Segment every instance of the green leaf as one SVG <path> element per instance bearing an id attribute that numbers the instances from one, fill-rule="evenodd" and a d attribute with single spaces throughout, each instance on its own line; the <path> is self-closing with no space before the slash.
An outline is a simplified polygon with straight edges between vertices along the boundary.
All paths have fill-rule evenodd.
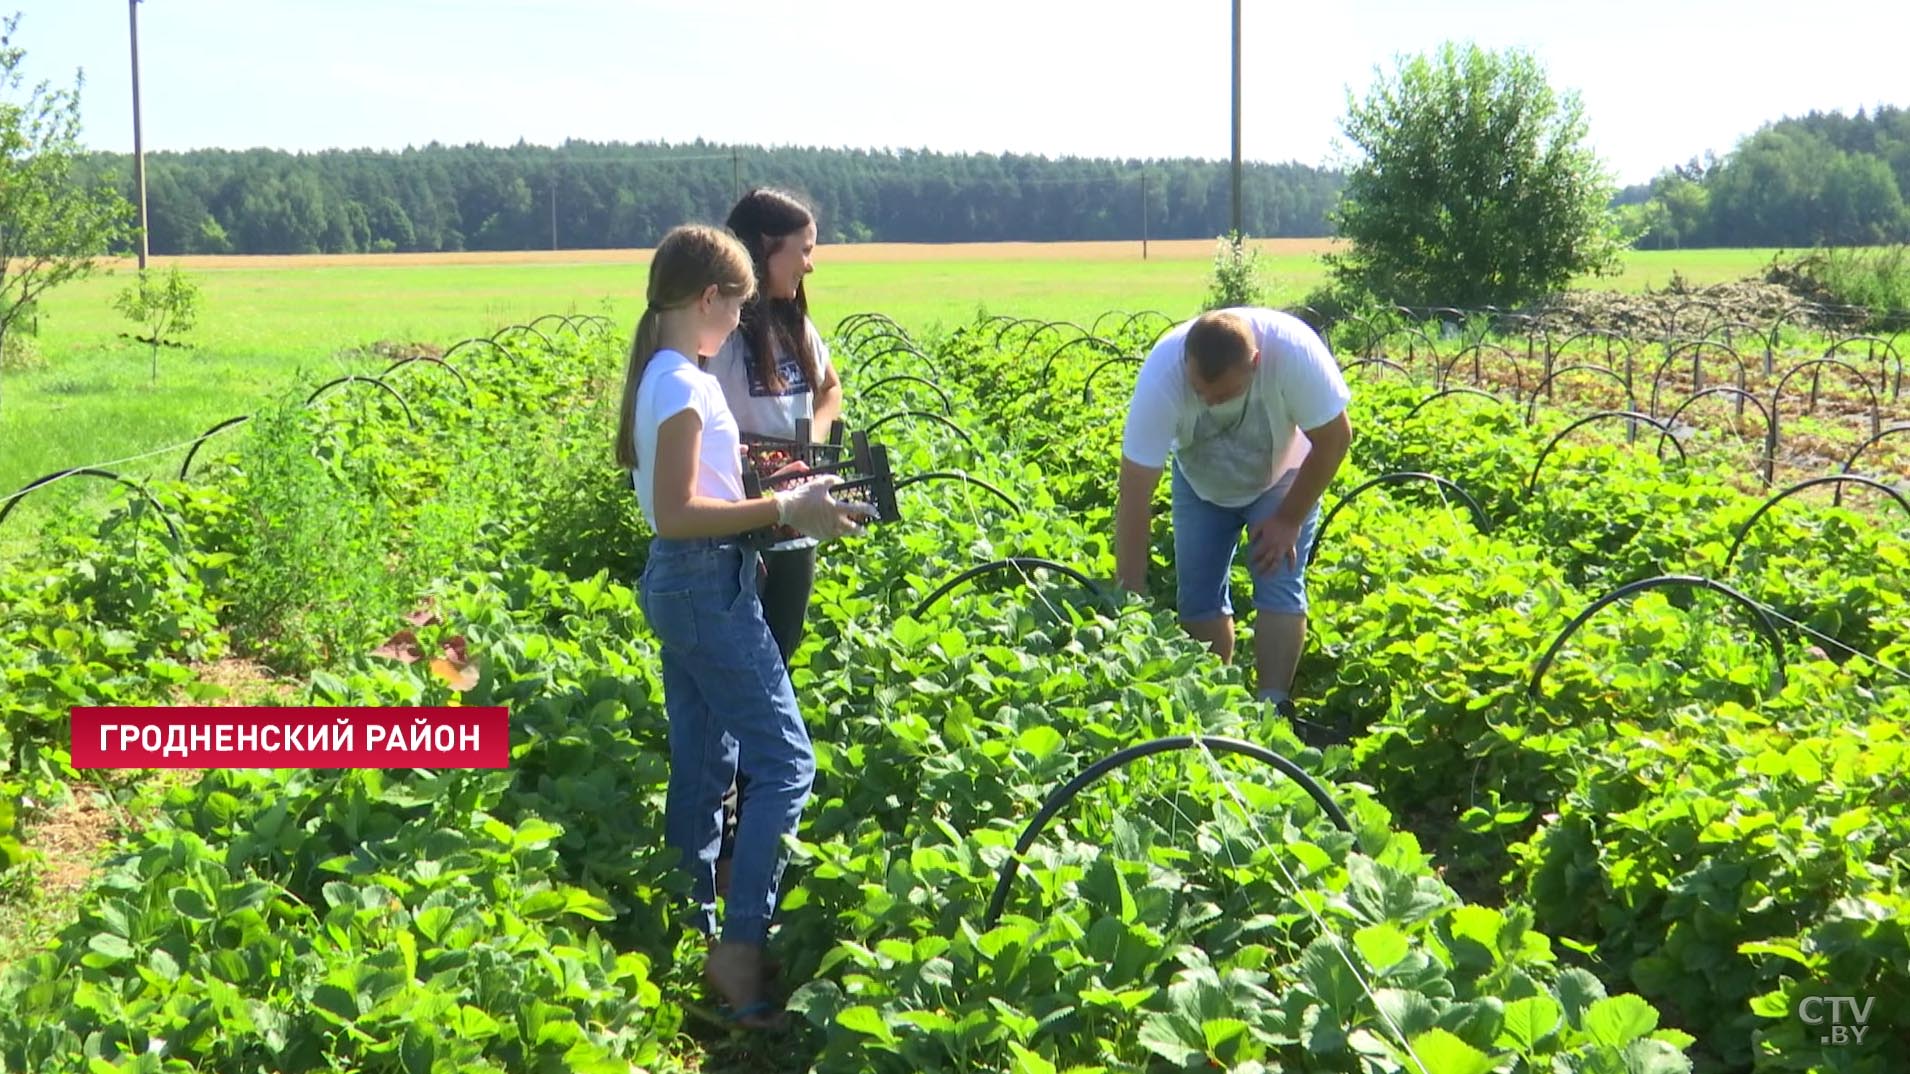
<path id="1" fill-rule="evenodd" d="M 1138 1043 L 1176 1066 L 1184 1067 L 1204 1059 L 1204 1054 L 1200 1048 L 1191 1046 L 1182 1039 L 1172 1017 L 1156 1012 L 1151 1012 L 1146 1017 L 1137 1036 Z"/>
<path id="2" fill-rule="evenodd" d="M 1207 1054 L 1213 1055 L 1228 1041 L 1244 1033 L 1248 1027 L 1246 1022 L 1236 1018 L 1212 1018 L 1203 1022 L 1201 1028 L 1205 1039 Z"/>
<path id="3" fill-rule="evenodd" d="M 1410 950 L 1410 938 L 1391 924 L 1383 923 L 1362 928 L 1356 932 L 1354 938 L 1356 946 L 1374 970 L 1382 971 L 1404 959 Z"/>
<path id="4" fill-rule="evenodd" d="M 931 1011 L 914 1010 L 900 1012 L 892 1017 L 896 1022 L 915 1026 L 929 1033 L 952 1033 L 956 1027 L 954 1020 L 939 1012 Z"/>
<path id="5" fill-rule="evenodd" d="M 1624 1051 L 1626 1074 L 1691 1074 L 1691 1062 L 1674 1045 L 1660 1040 L 1649 1039 L 1633 1041 Z"/>
<path id="6" fill-rule="evenodd" d="M 155 948 L 148 956 L 147 964 L 156 974 L 169 981 L 177 981 L 181 971 L 175 959 L 168 952 L 161 948 Z"/>
<path id="7" fill-rule="evenodd" d="M 1063 746 L 1064 740 L 1061 734 L 1052 727 L 1042 725 L 1027 728 L 1017 737 L 1017 745 L 1020 750 L 1030 753 L 1037 759 L 1045 759 Z"/>
<path id="8" fill-rule="evenodd" d="M 1584 1015 L 1587 1009 L 1606 995 L 1604 987 L 1598 979 L 1585 970 L 1575 968 L 1562 972 L 1558 977 L 1555 990 L 1569 1023 L 1575 1028 L 1584 1028 Z"/>
<path id="9" fill-rule="evenodd" d="M 1588 1010 L 1584 1019 L 1585 1030 L 1598 1042 L 1616 1050 L 1651 1033 L 1657 1027 L 1658 1013 L 1645 1000 L 1633 994 L 1626 994 L 1597 1001 Z"/>
<path id="10" fill-rule="evenodd" d="M 1753 997 L 1749 1004 L 1752 1013 L 1762 1018 L 1782 1019 L 1789 1018 L 1791 1011 L 1791 1001 L 1786 992 L 1780 989 Z"/>
<path id="11" fill-rule="evenodd" d="M 194 921 L 204 922 L 212 920 L 214 913 L 211 905 L 203 893 L 194 888 L 180 887 L 172 890 L 169 895 L 169 900 L 175 911 L 182 916 Z"/>
<path id="12" fill-rule="evenodd" d="M 433 906 L 420 911 L 414 916 L 414 922 L 418 930 L 434 943 L 438 941 L 454 916 L 453 908 L 443 906 Z"/>
<path id="13" fill-rule="evenodd" d="M 1015 1057 L 1015 1063 L 1012 1069 L 1013 1074 L 1056 1074 L 1056 1067 L 1052 1062 L 1017 1043 L 1010 1041 L 1009 1046 Z"/>
<path id="14" fill-rule="evenodd" d="M 1514 1049 L 1523 1055 L 1529 1055 L 1536 1051 L 1541 1041 L 1556 1031 L 1562 1018 L 1562 1010 L 1552 998 L 1541 995 L 1520 999 L 1507 1004 L 1504 1013 L 1501 1032 L 1497 1043 Z"/>
<path id="15" fill-rule="evenodd" d="M 468 1005 L 460 1007 L 451 1020 L 450 1027 L 455 1037 L 470 1040 L 482 1040 L 497 1036 L 501 1028 L 498 1022 L 484 1010 Z"/>
<path id="16" fill-rule="evenodd" d="M 534 893 L 519 903 L 518 912 L 528 920 L 539 920 L 550 917 L 564 910 L 569 900 L 563 892 L 548 889 Z"/>
<path id="17" fill-rule="evenodd" d="M 1503 916 L 1497 911 L 1482 906 L 1469 905 L 1460 907 L 1453 912 L 1449 926 L 1454 937 L 1472 940 L 1491 952 L 1496 952 L 1499 932 L 1503 922 Z"/>
<path id="18" fill-rule="evenodd" d="M 1439 1011 L 1427 996 L 1417 991 L 1399 988 L 1378 989 L 1374 994 L 1375 1007 L 1402 1033 L 1409 1037 L 1434 1028 L 1438 1021 Z"/>
<path id="19" fill-rule="evenodd" d="M 836 1021 L 846 1029 L 869 1036 L 888 1044 L 896 1043 L 897 1039 L 880 1014 L 874 1007 L 866 1005 L 856 1005 L 844 1009 L 837 1014 Z"/>
<path id="20" fill-rule="evenodd" d="M 1490 1057 L 1446 1030 L 1434 1029 L 1411 1039 L 1412 1052 L 1425 1068 L 1425 1074 L 1488 1074 L 1495 1065 Z"/>
<path id="21" fill-rule="evenodd" d="M 566 912 L 588 920 L 606 922 L 615 920 L 615 915 L 609 903 L 604 899 L 579 889 L 571 889 L 566 894 Z"/>
<path id="22" fill-rule="evenodd" d="M 1756 941 L 1743 943 L 1738 946 L 1738 953 L 1746 955 L 1769 955 L 1786 959 L 1808 968 L 1813 968 L 1822 958 L 1806 953 L 1795 940 L 1781 939 L 1770 941 Z"/>
<path id="23" fill-rule="evenodd" d="M 133 958 L 137 952 L 125 938 L 108 933 L 99 933 L 90 938 L 88 945 L 91 950 L 113 960 L 121 960 Z"/>
<path id="24" fill-rule="evenodd" d="M 405 1074 L 432 1074 L 437 1055 L 437 1042 L 421 1027 L 414 1024 L 407 1029 L 401 1042 L 400 1059 Z"/>

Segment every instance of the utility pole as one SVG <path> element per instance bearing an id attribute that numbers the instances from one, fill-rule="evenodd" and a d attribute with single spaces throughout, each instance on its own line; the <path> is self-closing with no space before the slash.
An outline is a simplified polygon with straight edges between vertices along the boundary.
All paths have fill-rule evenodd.
<path id="1" fill-rule="evenodd" d="M 550 182 L 550 215 L 551 249 L 555 252 L 558 248 L 557 225 L 557 175 L 555 167 L 553 167 Z"/>
<path id="2" fill-rule="evenodd" d="M 139 0 L 129 0 L 129 17 L 131 33 L 131 65 L 133 96 L 133 121 L 135 144 L 134 161 L 135 181 L 139 223 L 138 265 L 142 273 L 147 267 L 149 246 L 147 206 L 143 159 L 143 145 L 140 110 L 137 31 L 137 9 Z"/>
<path id="3" fill-rule="evenodd" d="M 1242 179 L 1241 123 L 1241 15 L 1242 7 L 1241 0 L 1232 0 L 1232 230 L 1236 235 L 1242 231 L 1241 183 Z"/>
<path id="4" fill-rule="evenodd" d="M 740 199 L 740 173 L 739 150 L 736 146 L 732 146 L 733 187 L 732 204 Z"/>
<path id="5" fill-rule="evenodd" d="M 1144 169 L 1141 176 L 1142 224 L 1142 245 L 1143 261 L 1147 260 L 1148 254 L 1148 212 L 1147 189 L 1147 173 Z"/>

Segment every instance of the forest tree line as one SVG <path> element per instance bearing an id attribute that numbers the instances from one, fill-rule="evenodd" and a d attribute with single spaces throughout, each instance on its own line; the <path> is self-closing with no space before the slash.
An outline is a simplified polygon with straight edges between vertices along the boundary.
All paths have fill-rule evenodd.
<path id="1" fill-rule="evenodd" d="M 794 190 L 816 206 L 823 242 L 1059 241 L 1212 238 L 1231 225 L 1231 171 L 1227 161 L 1048 158 L 1025 155 L 572 141 L 561 146 L 427 146 L 397 151 L 202 150 L 146 154 L 149 249 L 156 254 L 270 254 L 648 247 L 670 227 L 687 220 L 721 221 L 738 192 L 758 183 Z M 1862 245 L 1910 240 L 1910 110 L 1884 107 L 1851 115 L 1816 112 L 1766 125 L 1725 156 L 1706 155 L 1614 194 L 1622 225 L 1640 247 Z M 1298 164 L 1248 163 L 1242 169 L 1243 230 L 1262 237 L 1330 236 L 1344 178 L 1339 171 Z M 133 200 L 131 156 L 93 152 L 78 170 L 83 181 L 111 183 Z"/>

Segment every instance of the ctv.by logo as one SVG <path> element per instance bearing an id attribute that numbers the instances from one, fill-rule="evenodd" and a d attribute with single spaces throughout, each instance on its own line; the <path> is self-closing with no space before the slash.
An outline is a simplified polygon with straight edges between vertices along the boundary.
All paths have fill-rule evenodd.
<path id="1" fill-rule="evenodd" d="M 1819 1043 L 1826 1044 L 1861 1044 L 1868 1027 L 1867 1022 L 1875 997 L 1864 998 L 1861 1002 L 1855 997 L 1841 996 L 1810 996 L 1800 1001 L 1797 1014 L 1805 1024 L 1825 1028 Z"/>

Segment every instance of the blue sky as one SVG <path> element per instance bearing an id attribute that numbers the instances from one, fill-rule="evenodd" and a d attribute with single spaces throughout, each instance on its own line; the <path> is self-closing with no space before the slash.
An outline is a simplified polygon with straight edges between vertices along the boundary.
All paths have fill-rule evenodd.
<path id="1" fill-rule="evenodd" d="M 897 0 L 676 0 L 144 0 L 139 9 L 142 110 L 146 148 L 401 148 L 408 144 L 672 140 L 1134 157 L 1229 155 L 1229 0 L 961 0 L 936 4 Z M 1347 88 L 1363 89 L 1392 57 L 1454 39 L 1533 50 L 1557 85 L 1582 95 L 1595 146 L 1622 182 L 1634 182 L 1708 149 L 1723 153 L 1766 120 L 1807 111 L 1909 104 L 1910 7 L 1899 0 L 1789 2 L 1690 0 L 1559 2 L 1360 0 L 1308 3 L 1245 0 L 1242 150 L 1248 159 L 1332 164 Z M 130 149 L 133 135 L 126 0 L 0 0 L 0 10 L 19 10 L 29 80 L 68 85 L 83 68 L 84 140 L 94 148 Z"/>

